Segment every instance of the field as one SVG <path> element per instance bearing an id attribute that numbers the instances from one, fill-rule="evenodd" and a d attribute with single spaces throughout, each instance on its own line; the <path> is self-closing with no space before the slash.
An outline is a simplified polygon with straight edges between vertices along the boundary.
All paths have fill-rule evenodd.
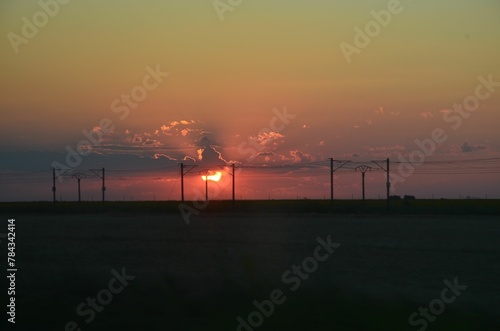
<path id="1" fill-rule="evenodd" d="M 389 213 L 383 201 L 339 201 L 333 210 L 327 201 L 238 201 L 234 207 L 230 202 L 215 201 L 185 222 L 178 209 L 178 203 L 155 202 L 58 204 L 40 203 L 0 204 L 1 232 L 6 232 L 7 219 L 16 218 L 16 260 L 18 267 L 16 286 L 16 325 L 8 328 L 18 330 L 71 330 L 71 320 L 83 330 L 409 330 L 419 330 L 424 325 L 410 326 L 409 316 L 440 298 L 446 280 L 468 286 L 427 323 L 427 330 L 499 330 L 498 318 L 500 303 L 500 239 L 499 202 L 491 200 L 472 201 L 434 200 L 430 201 L 394 202 Z M 132 279 L 104 305 L 98 306 L 91 322 L 85 323 L 90 314 L 77 313 L 77 307 L 109 286 L 115 269 L 120 274 L 123 268 Z M 326 242 L 328 237 L 338 245 L 325 261 L 316 261 L 317 266 L 312 272 L 302 272 L 300 284 L 282 279 L 285 272 L 313 257 L 321 239 Z M 250 314 L 257 309 L 253 302 L 269 301 L 273 291 L 281 294 L 281 304 L 274 304 L 258 326 L 239 326 L 238 316 L 247 323 Z M 2 282 L 2 302 L 6 302 L 6 282 Z M 1 247 L 6 257 L 6 242 L 2 239 Z"/>

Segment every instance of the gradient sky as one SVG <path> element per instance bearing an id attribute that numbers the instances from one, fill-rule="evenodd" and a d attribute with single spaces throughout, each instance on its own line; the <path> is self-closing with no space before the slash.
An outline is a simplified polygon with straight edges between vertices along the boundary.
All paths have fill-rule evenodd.
<path id="1" fill-rule="evenodd" d="M 395 162 L 400 154 L 406 158 L 417 147 L 414 141 L 429 138 L 434 128 L 442 128 L 449 137 L 425 161 L 479 159 L 500 157 L 500 86 L 455 130 L 442 117 L 475 92 L 480 75 L 500 83 L 500 0 L 401 1 L 401 10 L 348 64 L 340 46 L 342 42 L 354 45 L 355 26 L 362 28 L 373 19 L 370 12 L 385 9 L 391 1 L 304 0 L 286 1 L 252 0 L 224 13 L 224 22 L 220 19 L 211 0 L 73 1 L 59 6 L 58 12 L 16 51 L 9 39 L 9 32 L 23 37 L 23 16 L 30 21 L 41 9 L 38 1 L 3 0 L 0 5 L 0 30 L 2 37 L 0 52 L 0 171 L 1 201 L 20 200 L 50 200 L 52 161 L 65 163 L 66 145 L 75 148 L 84 137 L 82 130 L 102 133 L 101 119 L 108 118 L 114 127 L 74 171 L 106 167 L 110 172 L 109 195 L 111 199 L 177 199 L 179 195 L 178 162 L 203 164 L 220 153 L 220 159 L 254 167 L 243 169 L 239 177 L 237 196 L 243 198 L 322 198 L 329 195 L 328 158 L 363 161 L 390 157 Z M 430 175 L 414 174 L 398 185 L 395 194 L 413 194 L 419 197 L 500 196 L 500 178 L 498 174 Z M 123 120 L 112 108 L 113 102 L 140 84 L 148 73 L 147 67 L 170 73 Z M 346 172 L 335 175 L 336 193 L 339 198 L 360 198 L 360 174 Z M 375 171 L 367 176 L 367 192 L 369 199 L 384 195 L 383 175 Z M 285 109 L 295 117 L 279 132 L 265 132 L 277 111 Z M 76 199 L 74 181 L 66 179 L 59 190 L 64 200 Z M 99 197 L 99 181 L 88 179 L 83 198 Z M 193 198 L 193 188 L 204 188 L 197 174 L 187 179 L 187 196 Z M 239 145 L 253 142 L 261 153 L 250 160 Z M 230 198 L 229 177 L 224 172 L 219 198 Z M 288 169 L 261 170 L 258 165 L 296 165 Z M 143 174 L 133 173 L 132 169 L 151 169 Z M 302 164 L 313 164 L 315 168 L 301 169 Z M 128 170 L 120 176 L 112 170 Z M 198 156 L 204 149 L 204 161 Z"/>

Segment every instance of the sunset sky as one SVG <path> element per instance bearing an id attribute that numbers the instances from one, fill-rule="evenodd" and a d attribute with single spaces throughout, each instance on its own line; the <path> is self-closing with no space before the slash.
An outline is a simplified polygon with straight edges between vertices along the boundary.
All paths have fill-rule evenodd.
<path id="1" fill-rule="evenodd" d="M 195 189 L 205 190 L 198 169 L 220 170 L 216 165 L 233 162 L 243 166 L 237 178 L 237 198 L 323 198 L 329 195 L 329 158 L 363 161 L 388 158 L 396 162 L 419 148 L 414 140 L 429 141 L 435 128 L 448 138 L 425 156 L 425 162 L 500 158 L 500 0 L 392 1 L 304 0 L 276 1 L 262 0 L 242 1 L 238 7 L 228 7 L 227 0 L 174 0 L 70 1 L 66 4 L 47 0 L 3 0 L 0 4 L 0 94 L 0 200 L 51 200 L 51 170 L 53 162 L 70 167 L 75 172 L 104 167 L 109 171 L 108 193 L 110 199 L 179 199 L 179 162 L 198 165 L 186 180 L 186 196 L 193 199 Z M 460 174 L 418 174 L 426 165 L 417 166 L 415 173 L 396 185 L 394 194 L 456 198 L 460 196 L 500 197 L 500 172 L 472 176 L 467 168 Z M 360 174 L 347 171 L 335 174 L 335 189 L 337 198 L 360 198 Z M 383 171 L 367 174 L 367 198 L 377 198 L 385 194 Z M 99 180 L 89 178 L 83 181 L 83 199 L 99 199 Z M 57 185 L 63 200 L 76 200 L 75 182 L 69 177 Z M 222 169 L 221 192 L 216 198 L 230 198 L 230 176 Z M 68 148 L 85 154 L 75 168 L 67 163 Z M 345 45 L 358 50 L 346 56 Z M 394 175 L 400 175 L 397 163 L 393 163 Z M 357 35 L 368 26 L 368 34 Z M 463 105 L 460 114 L 454 105 Z M 276 168 L 262 169 L 265 164 Z"/>

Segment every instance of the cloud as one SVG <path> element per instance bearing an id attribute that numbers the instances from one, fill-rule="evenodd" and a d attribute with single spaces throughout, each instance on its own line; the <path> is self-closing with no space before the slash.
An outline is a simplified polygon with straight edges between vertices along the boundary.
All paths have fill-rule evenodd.
<path id="1" fill-rule="evenodd" d="M 420 117 L 424 119 L 429 119 L 433 117 L 433 114 L 430 112 L 422 112 L 421 114 L 420 112 Z"/>
<path id="2" fill-rule="evenodd" d="M 194 157 L 189 156 L 185 156 L 181 159 L 184 161 L 191 161 L 195 163 L 196 163 L 196 159 L 192 158 Z"/>
<path id="3" fill-rule="evenodd" d="M 205 131 L 198 139 L 196 143 L 200 148 L 197 149 L 197 155 L 198 163 L 205 166 L 214 166 L 229 163 L 223 158 L 221 153 L 216 148 L 217 144 L 213 141 L 210 138 L 211 133 Z"/>
<path id="4" fill-rule="evenodd" d="M 176 159 L 168 155 L 160 153 L 155 153 L 152 157 L 153 159 L 157 159 L 164 158 L 172 161 L 176 161 Z"/>
<path id="5" fill-rule="evenodd" d="M 151 147 L 160 147 L 164 145 L 159 141 L 155 139 L 151 139 L 147 138 L 143 143 L 143 145 Z"/>
<path id="6" fill-rule="evenodd" d="M 367 146 L 364 148 L 371 152 L 378 152 L 383 151 L 381 152 L 394 151 L 402 151 L 406 149 L 404 146 L 400 145 L 395 145 L 391 146 Z"/>
<path id="7" fill-rule="evenodd" d="M 229 163 L 221 156 L 223 155 L 212 146 L 206 146 L 206 147 L 197 151 L 198 153 L 198 157 L 199 163 L 205 166 L 212 166 L 221 165 L 221 163 L 225 164 Z"/>
<path id="8" fill-rule="evenodd" d="M 385 112 L 383 107 L 381 107 L 383 106 L 379 107 L 379 109 L 375 111 L 375 114 L 381 115 L 385 114 L 383 113 Z"/>
<path id="9" fill-rule="evenodd" d="M 277 154 L 273 152 L 272 152 L 261 152 L 256 155 L 258 156 L 273 156 Z"/>
<path id="10" fill-rule="evenodd" d="M 292 160 L 294 163 L 305 162 L 309 162 L 314 161 L 315 157 L 310 154 L 304 153 L 298 150 L 291 150 L 290 153 L 291 157 L 292 155 Z"/>
<path id="11" fill-rule="evenodd" d="M 266 132 L 262 133 L 257 136 L 257 140 L 260 144 L 265 145 L 274 140 L 281 139 L 285 137 L 285 136 L 279 133 L 272 131 L 268 132 Z"/>
<path id="12" fill-rule="evenodd" d="M 168 136 L 177 135 L 187 136 L 190 132 L 200 132 L 202 129 L 194 127 L 197 125 L 202 123 L 192 120 L 175 120 L 167 124 L 163 124 L 160 129 L 163 134 Z"/>
<path id="13" fill-rule="evenodd" d="M 257 158 L 262 158 L 266 165 L 277 164 L 282 165 L 288 163 L 294 163 L 311 162 L 317 159 L 313 155 L 305 153 L 299 150 L 291 150 L 287 152 L 289 153 L 281 154 L 270 151 L 265 152 L 261 152 L 257 154 Z"/>
<path id="14" fill-rule="evenodd" d="M 485 146 L 472 146 L 465 142 L 461 147 L 462 152 L 464 153 L 468 153 L 485 149 Z"/>

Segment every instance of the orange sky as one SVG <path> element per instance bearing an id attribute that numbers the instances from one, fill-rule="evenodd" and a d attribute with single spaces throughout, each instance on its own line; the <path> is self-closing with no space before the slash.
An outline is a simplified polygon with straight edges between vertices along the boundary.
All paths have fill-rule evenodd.
<path id="1" fill-rule="evenodd" d="M 67 145 L 75 151 L 81 141 L 82 152 L 92 150 L 92 157 L 84 156 L 74 171 L 94 167 L 118 168 L 120 156 L 126 155 L 130 169 L 156 165 L 176 167 L 182 161 L 202 164 L 197 151 L 206 149 L 220 152 L 221 160 L 249 166 L 315 163 L 326 168 L 330 157 L 360 161 L 410 156 L 417 147 L 415 141 L 431 138 L 433 129 L 442 128 L 447 137 L 425 161 L 500 157 L 500 135 L 498 128 L 500 97 L 500 83 L 499 2 L 491 0 L 442 1 L 438 3 L 401 1 L 395 10 L 394 1 L 292 1 L 250 1 L 223 13 L 223 21 L 211 1 L 89 1 L 64 4 L 47 0 L 45 9 L 39 2 L 6 0 L 0 4 L 0 30 L 3 36 L 0 51 L 0 110 L 2 117 L 0 124 L 0 173 L 11 173 L 18 168 L 49 173 L 54 160 L 66 166 Z M 242 175 L 239 188 L 241 196 L 256 198 L 306 196 L 320 198 L 328 194 L 328 172 L 328 168 L 297 174 L 268 175 L 247 168 L 249 179 Z M 412 175 L 399 185 L 399 194 L 409 192 L 429 196 L 432 190 L 443 196 L 500 194 L 491 184 L 500 182 L 498 173 L 477 178 L 466 174 L 457 181 L 456 177 Z M 359 193 L 359 174 L 341 174 L 337 181 L 339 196 L 347 198 Z M 153 196 L 170 198 L 154 181 L 136 183 L 148 200 Z M 459 113 L 454 106 L 476 96 L 478 87 L 484 97 L 476 110 Z M 370 196 L 375 198 L 384 193 L 382 173 L 370 176 Z M 366 47 L 360 47 L 357 27 L 366 33 L 370 25 L 378 28 Z M 16 192 L 17 199 L 41 199 L 50 197 L 41 188 L 32 195 Z M 383 28 L 375 19 L 390 12 L 390 22 Z M 346 57 L 342 44 L 357 47 L 358 51 Z M 178 196 L 178 185 L 172 183 L 172 196 Z M 121 190 L 127 191 L 122 181 L 116 180 Z M 35 24 L 35 33 L 25 23 Z M 100 141 L 94 145 L 89 136 Z"/>

